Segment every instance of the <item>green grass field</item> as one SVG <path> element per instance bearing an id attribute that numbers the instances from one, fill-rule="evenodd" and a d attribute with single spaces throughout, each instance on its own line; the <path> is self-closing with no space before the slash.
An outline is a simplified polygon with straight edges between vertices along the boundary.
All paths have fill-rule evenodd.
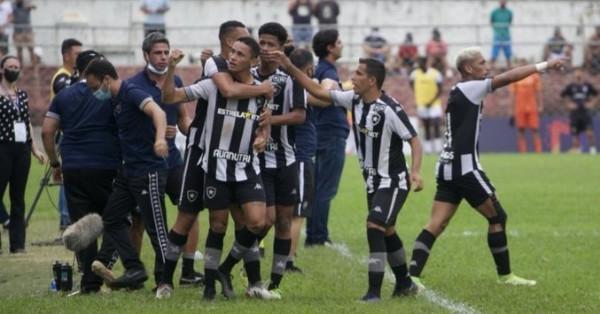
<path id="1" fill-rule="evenodd" d="M 600 290 L 598 264 L 600 257 L 600 213 L 598 209 L 600 174 L 597 157 L 584 155 L 483 155 L 481 159 L 486 171 L 499 192 L 499 197 L 508 213 L 508 230 L 512 267 L 517 274 L 538 280 L 538 286 L 531 288 L 496 285 L 493 262 L 486 243 L 487 221 L 466 205 L 462 206 L 443 236 L 436 242 L 423 281 L 431 291 L 414 298 L 391 299 L 392 282 L 386 280 L 383 292 L 384 300 L 378 304 L 362 304 L 356 300 L 366 291 L 367 275 L 365 258 L 368 252 L 365 231 L 366 204 L 362 181 L 355 158 L 348 158 L 339 193 L 333 203 L 330 218 L 330 231 L 335 247 L 299 248 L 297 264 L 304 269 L 306 275 L 286 275 L 282 287 L 285 299 L 275 302 L 262 302 L 241 297 L 229 302 L 219 297 L 214 303 L 202 302 L 199 289 L 176 289 L 172 299 L 157 301 L 152 294 L 153 281 L 149 279 L 144 290 L 133 292 L 116 292 L 95 296 L 66 297 L 48 291 L 51 274 L 51 265 L 54 260 L 72 260 L 72 255 L 62 247 L 41 247 L 29 245 L 33 241 L 50 239 L 57 236 L 58 216 L 45 193 L 27 233 L 27 254 L 8 255 L 8 234 L 3 232 L 4 255 L 0 255 L 0 313 L 96 313 L 152 313 L 206 311 L 228 313 L 317 313 L 407 312 L 518 313 L 600 313 Z M 425 191 L 411 194 L 399 216 L 397 228 L 409 255 L 413 241 L 428 219 L 435 185 L 433 177 L 435 157 L 426 157 L 422 171 L 426 186 Z M 44 169 L 34 164 L 27 192 L 27 204 L 31 203 Z M 146 236 L 142 257 L 148 269 L 152 267 L 152 251 Z M 267 256 L 262 267 L 263 278 L 269 278 L 271 240 L 267 241 Z M 201 213 L 201 248 L 204 244 L 207 213 Z M 234 282 L 237 294 L 243 295 L 243 286 L 236 268 Z M 169 209 L 169 222 L 173 221 L 176 212 L 172 205 Z M 56 200 L 56 188 L 51 188 L 50 195 Z M 197 262 L 196 269 L 202 269 L 202 262 Z M 230 238 L 226 242 L 226 251 L 230 246 Z"/>

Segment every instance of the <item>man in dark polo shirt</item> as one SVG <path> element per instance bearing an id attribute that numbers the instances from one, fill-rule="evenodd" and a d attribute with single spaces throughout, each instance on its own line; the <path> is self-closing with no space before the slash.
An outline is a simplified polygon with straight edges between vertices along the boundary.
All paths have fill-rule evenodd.
<path id="1" fill-rule="evenodd" d="M 178 126 L 181 132 L 187 135 L 190 126 L 191 120 L 182 104 L 164 104 L 161 99 L 162 95 L 161 88 L 165 80 L 170 50 L 170 44 L 168 40 L 162 33 L 155 32 L 149 34 L 143 41 L 142 48 L 147 67 L 126 81 L 135 85 L 150 94 L 155 102 L 160 105 L 166 115 L 167 123 L 167 141 L 169 148 L 169 156 L 167 160 L 169 172 L 165 191 L 174 205 L 179 205 L 179 200 L 184 166 L 182 157 L 175 144 L 175 138 Z M 194 259 L 198 241 L 198 222 L 196 219 L 189 233 L 182 257 L 183 263 L 180 285 L 193 285 L 202 283 L 202 275 L 194 270 Z M 132 237 L 134 238 L 134 245 L 140 250 L 143 236 L 143 223 L 139 215 L 133 215 Z M 175 84 L 178 88 L 183 86 L 181 79 L 175 75 Z"/>
<path id="2" fill-rule="evenodd" d="M 117 128 L 113 113 L 112 107 L 109 100 L 99 100 L 93 96 L 92 90 L 83 82 L 78 82 L 68 88 L 63 89 L 53 100 L 44 120 L 42 134 L 45 149 L 49 157 L 50 164 L 53 168 L 55 181 L 63 181 L 70 216 L 73 221 L 77 221 L 88 213 L 97 213 L 102 215 L 112 189 L 113 180 L 121 163 L 121 158 L 118 139 Z M 79 266 L 83 273 L 81 280 L 81 293 L 97 292 L 102 284 L 102 279 L 91 271 L 91 265 L 97 254 L 97 244 L 95 242 L 83 250 L 76 252 L 78 258 Z M 89 61 L 101 56 L 94 51 L 89 50 L 81 53 L 77 58 L 76 67 L 79 72 L 83 72 Z M 60 130 L 63 134 L 63 138 L 60 144 L 62 155 L 62 164 L 59 160 L 55 145 L 55 135 Z"/>
<path id="3" fill-rule="evenodd" d="M 312 215 L 307 219 L 306 240 L 305 245 L 322 245 L 330 241 L 328 229 L 328 219 L 331 200 L 336 196 L 343 168 L 345 156 L 345 146 L 349 131 L 346 115 L 346 110 L 340 107 L 331 106 L 324 108 L 314 108 L 314 119 L 317 130 L 317 147 L 315 163 L 315 197 Z M 318 32 L 313 39 L 313 50 L 319 58 L 314 77 L 321 83 L 332 81 L 339 83 L 339 79 L 334 62 L 341 57 L 342 47 L 338 31 L 334 29 L 329 29 Z"/>
<path id="4" fill-rule="evenodd" d="M 113 191 L 110 196 L 103 215 L 104 232 L 102 246 L 98 257 L 99 263 L 93 262 L 100 267 L 92 269 L 98 274 L 106 274 L 108 261 L 104 258 L 111 255 L 113 251 L 112 245 L 116 246 L 119 255 L 126 270 L 123 276 L 110 282 L 111 288 L 139 288 L 148 277 L 137 252 L 132 245 L 129 235 L 129 225 L 126 219 L 132 209 L 138 206 L 155 252 L 155 282 L 160 281 L 166 250 L 166 215 L 164 203 L 164 194 L 168 171 L 167 157 L 168 153 L 168 145 L 165 138 L 166 122 L 166 114 L 153 99 L 151 95 L 132 84 L 120 80 L 113 65 L 105 59 L 96 59 L 89 64 L 85 72 L 86 83 L 93 92 L 94 96 L 100 100 L 112 100 L 114 114 L 116 119 L 123 162 L 122 168 L 113 185 Z"/>

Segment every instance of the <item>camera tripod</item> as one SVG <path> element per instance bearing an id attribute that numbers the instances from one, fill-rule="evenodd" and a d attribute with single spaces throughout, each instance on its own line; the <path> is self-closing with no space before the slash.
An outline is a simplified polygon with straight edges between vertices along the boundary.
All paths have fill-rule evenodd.
<path id="1" fill-rule="evenodd" d="M 46 168 L 44 175 L 40 181 L 40 185 L 31 206 L 26 217 L 25 222 L 25 226 L 27 227 L 29 226 L 29 222 L 33 213 L 35 210 L 40 198 L 42 193 L 46 187 L 57 185 L 61 185 L 59 184 L 55 184 L 50 182 L 50 179 L 52 175 L 53 168 L 48 165 Z"/>

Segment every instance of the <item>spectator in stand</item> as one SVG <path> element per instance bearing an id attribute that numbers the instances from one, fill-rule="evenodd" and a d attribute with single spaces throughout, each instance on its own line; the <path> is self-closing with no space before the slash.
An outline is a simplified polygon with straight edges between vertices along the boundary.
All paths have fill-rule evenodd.
<path id="1" fill-rule="evenodd" d="M 408 31 L 402 44 L 400 44 L 397 55 L 396 61 L 393 68 L 396 73 L 406 74 L 410 73 L 413 69 L 416 62 L 418 58 L 418 47 L 413 43 L 413 39 L 412 34 Z"/>
<path id="2" fill-rule="evenodd" d="M 36 66 L 36 59 L 34 52 L 34 36 L 31 24 L 31 11 L 37 7 L 28 0 L 16 0 L 12 7 L 13 13 L 13 20 L 14 28 L 13 39 L 17 52 L 17 56 L 21 64 L 24 64 L 23 57 L 23 48 L 27 48 L 29 53 L 32 68 Z"/>
<path id="3" fill-rule="evenodd" d="M 314 14 L 318 21 L 319 25 L 319 30 L 331 28 L 337 29 L 337 18 L 340 14 L 340 10 L 337 1 L 333 0 L 321 0 L 314 6 Z"/>
<path id="4" fill-rule="evenodd" d="M 565 58 L 569 60 L 565 62 L 570 65 L 572 54 L 572 46 L 564 37 L 559 26 L 555 27 L 553 37 L 549 38 L 544 48 L 544 53 L 543 60 L 546 60 L 558 58 Z"/>
<path id="5" fill-rule="evenodd" d="M 518 149 L 520 153 L 527 153 L 527 143 L 525 135 L 526 130 L 529 129 L 532 135 L 534 150 L 537 154 L 542 152 L 542 145 L 539 130 L 539 113 L 543 112 L 542 91 L 542 87 L 540 75 L 536 73 L 512 84 L 509 87 L 514 105 L 514 116 L 513 121 L 518 131 L 517 140 Z M 522 66 L 528 64 L 524 58 L 518 61 L 518 66 Z"/>
<path id="6" fill-rule="evenodd" d="M 0 58 L 8 53 L 9 43 L 8 45 L 9 37 L 8 32 L 8 28 L 12 22 L 13 17 L 12 14 L 12 5 L 10 1 L 0 0 Z"/>
<path id="7" fill-rule="evenodd" d="M 444 74 L 448 77 L 452 77 L 452 72 L 448 66 L 446 58 L 447 54 L 447 46 L 446 42 L 442 39 L 440 31 L 435 27 L 432 32 L 432 37 L 426 46 L 426 56 L 429 60 L 428 59 L 428 64 L 432 67 L 437 69 L 440 73 Z"/>
<path id="8" fill-rule="evenodd" d="M 585 57 L 584 65 L 592 75 L 600 74 L 600 24 L 595 29 L 595 34 L 591 36 L 586 46 Z"/>
<path id="9" fill-rule="evenodd" d="M 366 58 L 373 58 L 385 64 L 390 60 L 390 53 L 391 49 L 386 39 L 381 35 L 379 31 L 379 27 L 372 27 L 371 32 L 364 40 L 363 44 L 363 48 Z"/>
<path id="10" fill-rule="evenodd" d="M 313 6 L 311 0 L 289 0 L 288 5 L 288 12 L 292 18 L 292 36 L 295 43 L 298 47 L 308 48 L 312 39 L 313 33 L 311 22 L 313 10 Z"/>
<path id="11" fill-rule="evenodd" d="M 142 0 L 141 11 L 146 14 L 146 19 L 144 23 L 144 38 L 149 34 L 153 32 L 159 32 L 166 35 L 166 31 L 165 16 L 166 12 L 170 10 L 169 0 Z"/>
<path id="12" fill-rule="evenodd" d="M 499 7 L 492 11 L 490 19 L 493 29 L 494 38 L 493 39 L 492 55 L 491 59 L 492 67 L 494 66 L 499 54 L 500 50 L 502 50 L 506 59 L 508 68 L 511 68 L 511 59 L 512 55 L 511 46 L 510 27 L 513 17 L 512 11 L 506 7 L 506 0 L 502 0 Z"/>

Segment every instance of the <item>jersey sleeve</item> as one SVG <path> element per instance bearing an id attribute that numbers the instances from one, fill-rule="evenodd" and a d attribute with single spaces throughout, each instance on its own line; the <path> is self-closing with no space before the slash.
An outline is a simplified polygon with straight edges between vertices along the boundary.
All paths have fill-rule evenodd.
<path id="1" fill-rule="evenodd" d="M 134 105 L 141 111 L 143 111 L 144 107 L 149 103 L 153 101 L 153 99 L 151 95 L 139 88 L 131 88 L 127 94 L 127 102 Z"/>
<path id="2" fill-rule="evenodd" d="M 464 82 L 458 83 L 457 86 L 463 93 L 473 104 L 480 105 L 485 97 L 492 92 L 492 79 L 488 78 L 483 80 L 475 80 Z"/>
<path id="3" fill-rule="evenodd" d="M 213 82 L 209 79 L 205 79 L 200 81 L 195 84 L 184 87 L 184 91 L 188 100 L 192 100 L 203 99 L 207 100 L 209 96 L 210 92 L 210 86 Z"/>
<path id="4" fill-rule="evenodd" d="M 346 108 L 348 111 L 352 107 L 352 103 L 355 96 L 355 95 L 354 91 L 345 91 L 331 90 L 330 93 L 333 103 L 335 106 L 342 107 Z"/>
<path id="5" fill-rule="evenodd" d="M 292 79 L 288 77 L 288 81 L 287 83 L 291 85 L 291 98 L 290 109 L 292 110 L 297 108 L 301 108 L 306 109 L 307 105 L 307 96 L 305 90 L 297 81 Z"/>
<path id="6" fill-rule="evenodd" d="M 214 75 L 221 72 L 228 72 L 228 68 L 227 63 L 225 59 L 219 56 L 213 56 L 206 61 L 204 68 L 204 76 L 210 78 Z"/>
<path id="7" fill-rule="evenodd" d="M 62 74 L 57 75 L 52 83 L 52 89 L 55 95 L 57 95 L 60 91 L 66 87 L 68 87 L 70 84 L 71 79 L 70 76 L 65 73 L 60 73 Z"/>
<path id="8" fill-rule="evenodd" d="M 392 131 L 404 140 L 409 140 L 417 136 L 417 132 L 416 132 L 404 110 L 399 106 L 394 107 L 396 108 L 391 108 L 387 109 L 390 117 L 390 121 L 389 125 Z"/>
<path id="9" fill-rule="evenodd" d="M 61 104 L 60 103 L 59 99 L 62 97 L 54 97 L 52 100 L 49 108 L 45 115 L 45 117 L 51 118 L 60 121 L 61 112 L 59 104 Z"/>

